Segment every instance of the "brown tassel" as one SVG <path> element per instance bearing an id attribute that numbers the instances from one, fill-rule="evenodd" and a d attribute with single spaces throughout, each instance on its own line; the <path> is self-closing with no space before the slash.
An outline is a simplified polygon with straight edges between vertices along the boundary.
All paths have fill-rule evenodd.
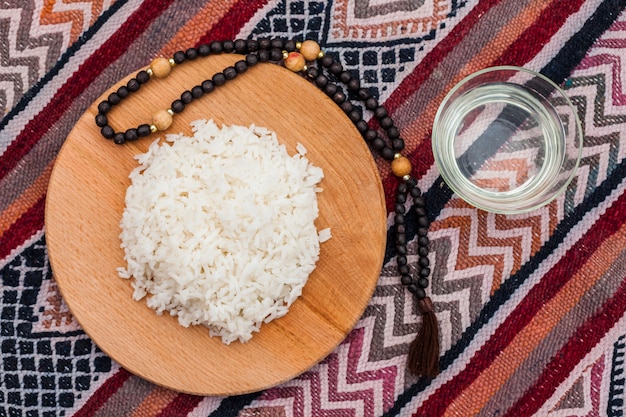
<path id="1" fill-rule="evenodd" d="M 421 328 L 416 337 L 409 347 L 408 364 L 408 368 L 411 373 L 418 376 L 424 376 L 432 378 L 436 377 L 439 373 L 439 328 L 432 301 L 428 296 L 427 298 L 419 299 L 417 303 L 423 319 Z"/>

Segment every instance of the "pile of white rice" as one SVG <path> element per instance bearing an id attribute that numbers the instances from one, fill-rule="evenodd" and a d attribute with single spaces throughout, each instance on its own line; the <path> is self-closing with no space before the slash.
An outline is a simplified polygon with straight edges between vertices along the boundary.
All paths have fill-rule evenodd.
<path id="1" fill-rule="evenodd" d="M 127 266 L 117 269 L 121 278 L 133 278 L 134 300 L 147 299 L 147 304 L 160 315 L 166 310 L 184 326 L 204 324 L 227 345 L 236 340 L 247 342 L 261 325 L 286 314 L 290 306 L 299 296 L 318 259 L 320 242 L 331 237 L 328 229 L 317 232 L 314 222 L 318 215 L 317 194 L 324 173 L 305 158 L 306 149 L 298 144 L 298 153 L 291 157 L 272 131 L 259 127 L 227 126 L 220 128 L 212 121 L 197 121 L 192 124 L 194 136 L 169 135 L 165 138 L 171 145 L 153 142 L 146 153 L 135 156 L 140 165 L 130 173 L 131 184 L 126 193 L 120 236 Z"/>

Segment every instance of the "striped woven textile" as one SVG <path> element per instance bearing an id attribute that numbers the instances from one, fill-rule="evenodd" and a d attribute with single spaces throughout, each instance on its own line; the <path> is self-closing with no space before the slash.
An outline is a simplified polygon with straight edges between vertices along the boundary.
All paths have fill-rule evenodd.
<path id="1" fill-rule="evenodd" d="M 626 0 L 329 0 L 191 0 L 187 1 L 91 0 L 7 0 L 0 3 L 0 383 L 0 416 L 446 416 L 623 416 L 625 411 L 626 299 Z M 93 343 L 72 316 L 58 290 L 47 257 L 44 216 L 47 183 L 57 155 L 73 125 L 97 97 L 124 76 L 149 63 L 151 59 L 209 41 L 263 36 L 317 40 L 384 103 L 401 131 L 427 204 L 430 227 L 432 282 L 429 289 L 440 325 L 442 373 L 434 379 L 416 378 L 405 370 L 406 355 L 421 321 L 413 298 L 398 282 L 393 245 L 389 245 L 376 291 L 357 325 L 328 357 L 300 376 L 265 391 L 230 397 L 197 397 L 158 387 L 124 370 Z M 430 137 L 434 114 L 445 93 L 460 79 L 478 69 L 501 64 L 523 66 L 540 72 L 562 85 L 579 112 L 585 134 L 581 166 L 566 192 L 546 207 L 521 215 L 498 215 L 478 210 L 459 199 L 443 182 L 433 161 Z M 378 163 L 390 208 L 396 181 L 385 162 Z M 416 253 L 414 217 L 408 216 L 409 253 Z M 393 216 L 389 216 L 389 242 L 393 242 Z"/>

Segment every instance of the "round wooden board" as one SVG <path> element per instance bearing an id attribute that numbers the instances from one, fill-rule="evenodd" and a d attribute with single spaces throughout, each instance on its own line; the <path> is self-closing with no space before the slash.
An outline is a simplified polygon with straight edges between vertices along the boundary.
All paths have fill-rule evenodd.
<path id="1" fill-rule="evenodd" d="M 219 338 L 211 338 L 203 325 L 184 329 L 171 315 L 157 316 L 144 302 L 133 301 L 130 282 L 119 278 L 115 268 L 125 265 L 119 239 L 119 226 L 130 171 L 136 166 L 134 155 L 145 151 L 158 134 L 120 147 L 102 138 L 94 122 L 98 103 L 130 78 L 121 81 L 86 111 L 68 137 L 54 166 L 48 189 L 45 218 L 48 250 L 55 279 L 68 306 L 85 331 L 102 350 L 130 372 L 170 389 L 197 395 L 232 395 L 258 391 L 296 377 L 327 356 L 345 337 L 360 317 L 373 293 L 382 265 L 386 235 L 386 214 L 383 191 L 377 169 L 368 149 L 351 123 L 330 99 L 301 77 L 275 65 L 258 65 L 222 87 L 187 106 L 167 132 L 191 134 L 189 122 L 199 119 L 214 119 L 218 124 L 259 125 L 273 130 L 292 155 L 298 141 L 308 149 L 307 158 L 326 173 L 319 198 L 320 215 L 316 223 L 318 230 L 330 226 L 333 238 L 321 245 L 320 259 L 301 296 L 291 307 L 287 315 L 261 327 L 250 342 L 224 345 Z M 181 93 L 241 58 L 232 54 L 194 60 L 174 68 L 168 78 L 149 82 L 110 112 L 110 124 L 118 130 L 145 123 L 156 110 L 168 107 Z"/>

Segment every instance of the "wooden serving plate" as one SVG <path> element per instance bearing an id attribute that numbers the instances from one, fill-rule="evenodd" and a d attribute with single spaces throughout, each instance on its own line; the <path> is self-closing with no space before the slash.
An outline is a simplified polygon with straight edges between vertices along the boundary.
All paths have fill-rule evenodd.
<path id="1" fill-rule="evenodd" d="M 218 124 L 259 125 L 273 130 L 292 155 L 298 141 L 308 149 L 307 159 L 324 170 L 323 191 L 319 196 L 320 216 L 316 223 L 318 230 L 330 226 L 333 238 L 321 245 L 320 259 L 301 296 L 292 306 L 287 315 L 263 326 L 248 343 L 223 344 L 220 338 L 212 338 L 204 326 L 184 328 L 171 315 L 158 316 L 142 302 L 133 301 L 130 281 L 118 278 L 115 268 L 125 265 L 119 238 L 119 226 L 130 171 L 137 165 L 133 155 L 144 152 L 159 134 L 120 146 L 102 138 L 94 121 L 98 103 L 130 78 L 121 81 L 86 111 L 68 137 L 59 154 L 50 179 L 45 212 L 47 242 L 52 269 L 65 301 L 84 330 L 102 350 L 130 372 L 162 386 L 182 392 L 200 395 L 232 395 L 258 391 L 298 376 L 328 355 L 345 337 L 361 316 L 373 293 L 382 265 L 386 235 L 386 214 L 383 191 L 377 169 L 369 150 L 352 124 L 331 100 L 305 79 L 279 66 L 260 63 L 237 78 L 189 105 L 175 120 L 168 132 L 192 134 L 189 122 L 199 119 L 214 119 Z M 165 80 L 152 80 L 110 112 L 109 122 L 117 131 L 148 122 L 155 111 L 167 108 L 179 94 L 242 58 L 234 54 L 196 59 L 176 67 Z"/>

